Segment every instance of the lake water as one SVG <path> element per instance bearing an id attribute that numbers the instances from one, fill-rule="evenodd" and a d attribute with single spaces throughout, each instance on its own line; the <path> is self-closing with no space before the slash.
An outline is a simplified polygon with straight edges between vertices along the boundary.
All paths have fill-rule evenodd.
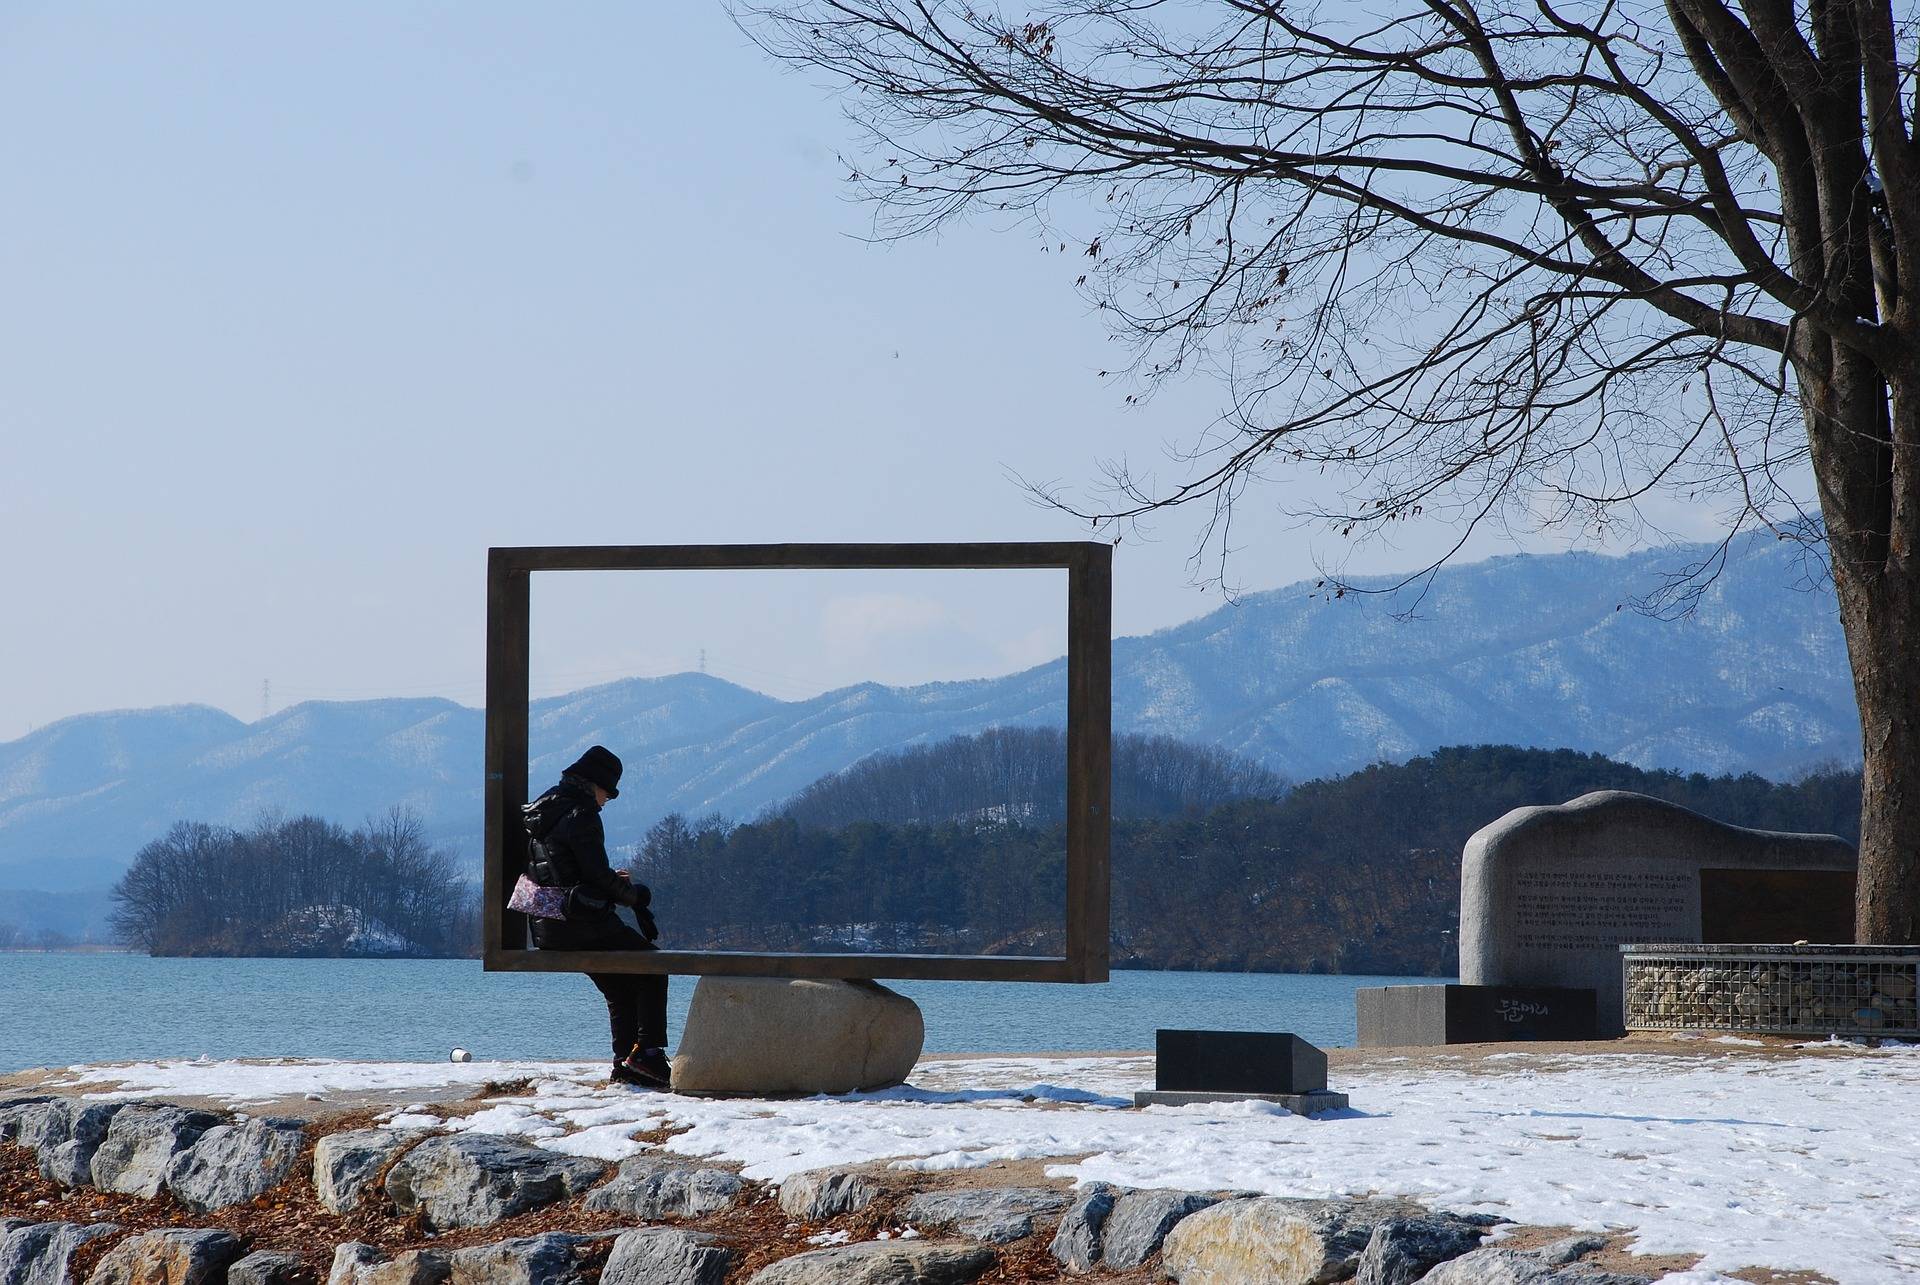
<path id="1" fill-rule="evenodd" d="M 586 979 L 576 975 L 486 973 L 477 961 L 155 959 L 135 954 L 0 953 L 0 1073 L 38 1066 L 166 1057 L 311 1057 L 437 1061 L 458 1045 L 483 1058 L 600 1058 L 608 1055 L 604 1006 Z M 918 1001 L 926 1017 L 928 1052 L 1017 1052 L 1152 1048 L 1156 1027 L 1292 1031 L 1325 1048 L 1353 1044 L 1355 987 L 1432 980 L 1352 976 L 1120 971 L 1105 985 L 915 982 L 886 983 Z M 674 978 L 670 990 L 670 1032 L 676 1041 L 696 979 Z"/>

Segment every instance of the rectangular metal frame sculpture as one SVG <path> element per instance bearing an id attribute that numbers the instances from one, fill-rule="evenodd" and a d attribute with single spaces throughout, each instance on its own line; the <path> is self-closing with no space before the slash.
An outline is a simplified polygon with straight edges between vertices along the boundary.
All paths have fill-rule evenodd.
<path id="1" fill-rule="evenodd" d="M 1043 543 L 823 544 L 531 547 L 489 549 L 488 572 L 484 914 L 484 966 L 487 970 L 1054 982 L 1103 982 L 1108 978 L 1110 900 L 1111 546 L 1096 542 Z M 525 860 L 520 814 L 528 789 L 530 577 L 533 572 L 752 569 L 1050 569 L 1068 572 L 1067 851 L 1066 944 L 1063 956 L 1001 956 L 719 951 L 545 951 L 527 948 L 525 919 L 505 905 Z"/>

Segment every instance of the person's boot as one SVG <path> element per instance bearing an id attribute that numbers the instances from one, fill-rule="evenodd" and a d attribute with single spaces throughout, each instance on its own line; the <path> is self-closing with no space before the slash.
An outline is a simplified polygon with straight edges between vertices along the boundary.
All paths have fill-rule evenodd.
<path id="1" fill-rule="evenodd" d="M 662 1048 L 644 1048 L 637 1044 L 626 1056 L 615 1061 L 611 1074 L 612 1081 L 650 1089 L 669 1089 L 671 1085 L 671 1069 Z"/>

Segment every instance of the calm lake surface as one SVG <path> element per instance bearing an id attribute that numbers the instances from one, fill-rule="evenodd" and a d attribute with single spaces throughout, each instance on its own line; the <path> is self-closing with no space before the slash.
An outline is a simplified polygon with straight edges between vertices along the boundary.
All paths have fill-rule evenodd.
<path id="1" fill-rule="evenodd" d="M 604 1006 L 585 978 L 573 975 L 485 973 L 477 961 L 152 959 L 138 954 L 0 953 L 0 1073 L 32 1067 L 163 1057 L 307 1057 L 405 1060 L 442 1059 L 457 1045 L 483 1059 L 608 1057 Z M 1353 1044 L 1355 987 L 1432 980 L 1382 977 L 1123 971 L 1105 985 L 909 982 L 886 983 L 919 1002 L 926 1016 L 928 1052 L 1022 1052 L 1151 1048 L 1157 1026 L 1292 1031 L 1325 1048 Z M 696 979 L 673 978 L 670 993 L 670 1032 L 676 1041 Z"/>

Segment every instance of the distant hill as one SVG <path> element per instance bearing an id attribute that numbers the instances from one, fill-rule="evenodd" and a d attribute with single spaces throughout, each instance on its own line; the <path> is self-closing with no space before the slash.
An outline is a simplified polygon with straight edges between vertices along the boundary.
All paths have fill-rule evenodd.
<path id="1" fill-rule="evenodd" d="M 113 906 L 110 897 L 100 889 L 81 892 L 46 892 L 0 888 L 0 948 L 65 948 L 75 946 L 112 944 L 116 939 L 108 920 Z"/>
<path id="2" fill-rule="evenodd" d="M 1459 747 L 1298 787 L 1280 798 L 1247 798 L 1183 815 L 1114 820 L 1112 853 L 1113 959 L 1120 966 L 1241 971 L 1449 974 L 1456 971 L 1460 852 L 1472 832 L 1517 806 L 1605 789 L 1636 789 L 1739 825 L 1858 836 L 1859 776 L 1852 772 L 1818 773 L 1793 783 L 1647 771 L 1595 755 L 1498 747 Z M 1064 837 L 1060 827 L 966 822 L 854 823 L 833 830 L 802 827 L 782 813 L 731 829 L 662 823 L 643 846 L 635 873 L 651 885 L 664 942 L 685 947 L 783 950 L 872 949 L 974 953 L 1051 953 L 1063 949 Z M 912 754 L 897 761 L 904 770 L 929 760 Z"/>
<path id="3" fill-rule="evenodd" d="M 1470 834 L 1514 808 L 1603 789 L 1630 789 L 1672 801 L 1719 820 L 1751 827 L 1835 834 L 1857 843 L 1861 778 L 1856 771 L 1820 772 L 1786 785 L 1755 776 L 1725 777 L 1647 771 L 1590 754 L 1483 746 L 1449 748 L 1400 764 L 1376 765 L 1345 777 L 1306 783 L 1277 802 L 1249 801 L 1224 805 L 1204 817 L 1115 825 L 1113 875 L 1113 958 L 1116 965 L 1224 970 L 1445 975 L 1456 972 L 1461 853 Z"/>
<path id="4" fill-rule="evenodd" d="M 1443 569 L 1420 600 L 1360 595 L 1329 603 L 1307 583 L 1250 596 L 1180 627 L 1114 642 L 1114 730 L 1167 736 L 1240 754 L 1293 781 L 1329 776 L 1451 744 L 1494 743 L 1587 750 L 1646 767 L 1789 776 L 1819 762 L 1858 762 L 1858 724 L 1831 589 L 1804 590 L 1795 549 L 1750 540 L 1687 620 L 1659 621 L 1622 607 L 1707 550 L 1681 547 L 1610 557 L 1586 553 L 1506 557 Z M 67 719 L 0 746 L 0 887 L 59 890 L 105 887 L 143 844 L 182 817 L 245 826 L 263 812 L 310 813 L 353 824 L 396 803 L 416 809 L 434 839 L 476 859 L 481 825 L 481 712 L 443 700 L 308 702 L 251 724 L 201 706 L 93 714 Z M 870 755 L 997 727 L 1063 724 L 1065 667 L 1058 661 L 1004 678 L 893 688 L 868 683 L 788 703 L 700 674 L 628 680 L 534 703 L 531 726 L 533 780 L 543 783 L 589 743 L 613 746 L 630 765 L 621 801 L 606 814 L 612 841 L 629 845 L 667 812 L 750 817 Z"/>
<path id="5" fill-rule="evenodd" d="M 1064 818 L 1067 777 L 1065 732 L 1054 728 L 998 728 L 973 735 L 873 755 L 842 771 L 820 779 L 771 811 L 805 826 L 830 828 L 868 821 L 900 824 L 954 821 L 1015 821 L 1030 825 L 1049 825 Z M 1121 734 L 1111 745 L 1111 815 L 1117 819 L 1178 816 L 1244 797 L 1278 798 L 1286 783 L 1263 766 L 1214 747 L 1197 746 L 1168 737 Z"/>

